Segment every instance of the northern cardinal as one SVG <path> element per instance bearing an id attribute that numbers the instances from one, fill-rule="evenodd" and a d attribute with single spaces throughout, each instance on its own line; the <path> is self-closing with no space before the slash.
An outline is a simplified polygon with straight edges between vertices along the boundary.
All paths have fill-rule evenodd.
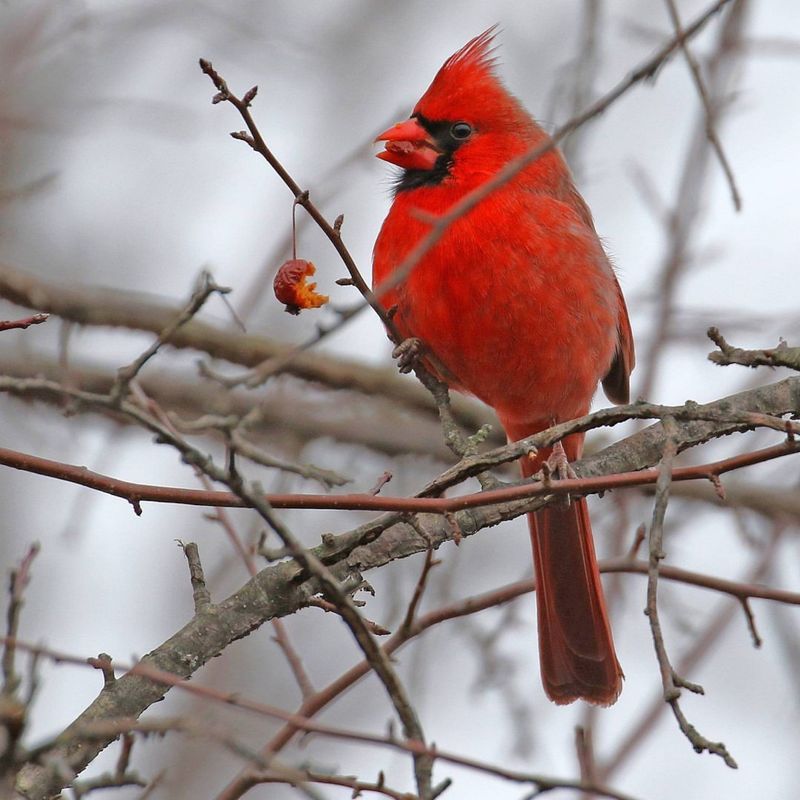
<path id="1" fill-rule="evenodd" d="M 631 329 L 621 289 L 597 235 L 589 209 L 575 187 L 563 156 L 553 148 L 453 223 L 400 284 L 380 299 L 384 308 L 395 308 L 394 322 L 403 336 L 421 340 L 441 378 L 456 390 L 472 394 L 494 408 L 510 441 L 515 441 L 588 412 L 599 381 L 612 402 L 627 403 L 634 353 Z M 402 168 L 389 214 L 383 224 L 374 249 L 373 286 L 381 285 L 430 229 L 424 215 L 440 215 L 516 157 L 548 141 L 548 137 L 494 73 L 492 28 L 467 43 L 445 62 L 409 117 L 376 137 L 386 145 L 378 157 Z M 581 698 L 597 705 L 612 705 L 621 691 L 623 674 L 616 656 L 598 568 L 585 498 L 573 498 L 569 504 L 552 504 L 528 516 L 535 567 L 541 673 L 546 694 L 559 705 Z M 531 477 L 552 454 L 548 449 L 521 460 L 523 474 Z M 579 459 L 583 445 L 582 433 L 565 438 L 561 458 Z"/>

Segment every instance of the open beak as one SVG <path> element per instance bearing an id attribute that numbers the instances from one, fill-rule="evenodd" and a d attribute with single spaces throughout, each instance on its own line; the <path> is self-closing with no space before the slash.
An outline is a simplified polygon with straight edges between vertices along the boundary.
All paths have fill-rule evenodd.
<path id="1" fill-rule="evenodd" d="M 375 142 L 385 142 L 385 149 L 377 154 L 377 157 L 403 168 L 413 170 L 432 170 L 442 152 L 428 133 L 414 117 L 396 124 L 376 137 Z"/>

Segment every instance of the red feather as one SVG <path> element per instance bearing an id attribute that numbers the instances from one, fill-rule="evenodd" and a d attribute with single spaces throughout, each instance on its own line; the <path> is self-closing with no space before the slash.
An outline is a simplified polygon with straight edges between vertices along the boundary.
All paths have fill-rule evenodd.
<path id="1" fill-rule="evenodd" d="M 395 321 L 403 335 L 421 338 L 444 368 L 444 377 L 453 388 L 475 395 L 495 409 L 511 441 L 587 412 L 599 381 L 615 403 L 628 401 L 628 377 L 634 365 L 632 334 L 621 290 L 594 228 L 589 209 L 577 191 L 561 154 L 555 148 L 534 162 L 449 227 L 439 243 L 426 254 L 403 283 L 381 300 L 386 307 L 397 306 Z M 418 211 L 439 215 L 494 175 L 513 158 L 548 140 L 546 134 L 495 76 L 492 56 L 493 29 L 487 30 L 448 59 L 413 110 L 411 119 L 377 137 L 387 143 L 380 157 L 406 168 L 375 246 L 373 284 L 384 281 L 428 230 Z M 541 668 L 545 690 L 557 704 L 581 698 L 604 706 L 614 702 L 621 689 L 622 673 L 616 657 L 597 567 L 586 501 L 575 498 L 569 506 L 552 505 L 529 517 L 537 580 Z M 569 460 L 580 457 L 583 436 L 573 436 L 564 443 Z M 550 453 L 544 452 L 522 463 L 523 474 L 531 476 Z"/>

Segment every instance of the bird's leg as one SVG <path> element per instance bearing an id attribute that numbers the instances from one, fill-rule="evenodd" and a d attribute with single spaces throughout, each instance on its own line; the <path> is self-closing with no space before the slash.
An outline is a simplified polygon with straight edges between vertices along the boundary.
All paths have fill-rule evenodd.
<path id="1" fill-rule="evenodd" d="M 550 483 L 553 475 L 560 480 L 571 478 L 577 478 L 577 475 L 570 465 L 562 444 L 559 440 L 553 447 L 552 451 L 548 459 L 542 463 L 540 474 L 542 482 L 546 484 Z M 570 502 L 570 495 L 566 493 L 560 501 L 564 506 L 569 506 Z"/>
<path id="2" fill-rule="evenodd" d="M 392 352 L 392 357 L 397 359 L 399 371 L 403 374 L 410 373 L 424 354 L 426 349 L 424 343 L 421 339 L 414 337 L 406 338 L 396 346 Z"/>

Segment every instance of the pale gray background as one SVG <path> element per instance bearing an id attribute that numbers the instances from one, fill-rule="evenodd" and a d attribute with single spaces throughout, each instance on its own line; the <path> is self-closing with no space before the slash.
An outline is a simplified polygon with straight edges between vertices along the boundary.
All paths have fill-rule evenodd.
<path id="1" fill-rule="evenodd" d="M 203 265 L 243 303 L 264 267 L 283 261 L 292 197 L 260 159 L 226 134 L 243 126 L 231 107 L 210 105 L 213 88 L 197 67 L 198 56 L 209 58 L 237 91 L 260 85 L 254 112 L 272 149 L 330 217 L 345 213 L 345 241 L 367 274 L 372 243 L 390 202 L 388 166 L 374 159 L 370 140 L 389 123 L 406 115 L 446 56 L 491 24 L 500 22 L 500 74 L 531 111 L 551 127 L 569 116 L 558 81 L 569 83 L 584 3 L 511 0 L 406 3 L 357 0 L 238 2 L 61 1 L 0 3 L 0 261 L 45 278 L 149 291 L 180 301 Z M 718 323 L 742 346 L 772 346 L 781 335 L 798 344 L 798 136 L 800 129 L 800 6 L 793 0 L 751 3 L 749 34 L 773 45 L 754 47 L 743 63 L 733 111 L 719 129 L 745 201 L 737 216 L 716 162 L 692 249 L 697 259 L 680 288 L 680 340 L 666 352 L 651 399 L 660 402 L 705 401 L 778 374 L 723 370 L 706 361 L 705 327 Z M 201 510 L 149 506 L 138 519 L 120 501 L 32 475 L 2 472 L 0 562 L 7 571 L 33 538 L 42 541 L 20 635 L 83 656 L 105 651 L 124 661 L 156 646 L 189 618 L 192 600 L 176 538 L 198 541 L 217 599 L 245 580 L 245 572 Z M 707 736 L 724 739 L 741 766 L 732 772 L 716 758 L 695 755 L 666 712 L 653 736 L 611 781 L 617 788 L 649 800 L 680 797 L 785 798 L 796 796 L 799 665 L 789 661 L 765 603 L 754 605 L 766 644 L 757 652 L 738 617 L 711 658 L 689 677 L 705 684 L 707 697 L 684 699 L 687 714 Z M 572 736 L 582 710 L 550 706 L 539 688 L 532 598 L 524 598 L 497 650 L 512 664 L 492 688 L 476 655 L 475 630 L 494 630 L 502 614 L 491 611 L 469 626 L 445 625 L 402 653 L 398 662 L 418 699 L 428 734 L 440 747 L 514 767 L 571 777 L 576 774 Z M 671 204 L 698 101 L 685 64 L 678 58 L 587 128 L 575 172 L 620 274 L 641 354 L 646 348 L 665 236 L 631 178 L 633 166 L 644 169 L 665 203 Z M 146 437 L 90 417 L 63 419 L 53 410 L 3 399 L 2 445 L 79 464 L 132 480 L 195 485 L 172 451 L 150 445 Z M 521 521 L 444 550 L 429 601 L 474 594 L 523 577 L 529 569 L 527 535 Z M 602 715 L 596 734 L 599 756 L 611 749 L 661 688 L 645 618 L 643 579 L 628 577 L 625 612 L 614 627 L 628 681 L 619 703 Z M 669 35 L 667 12 L 659 0 L 610 0 L 601 4 L 603 20 L 595 93 L 610 88 Z M 670 562 L 736 578 L 752 556 L 731 520 L 700 506 L 676 506 L 667 544 Z M 194 679 L 292 708 L 299 698 L 283 658 L 265 629 L 238 644 Z M 171 765 L 161 798 L 210 798 L 239 768 L 233 756 L 175 737 L 138 747 L 135 763 L 147 776 Z M 99 690 L 99 676 L 81 668 L 43 666 L 31 740 L 54 732 L 75 716 Z M 354 475 L 356 489 L 368 488 L 385 468 L 396 471 L 391 493 L 411 492 L 440 467 L 317 443 L 300 455 Z M 287 623 L 320 686 L 357 657 L 348 635 L 337 621 L 310 610 Z M 408 760 L 380 751 L 314 739 L 291 757 L 373 778 L 382 767 L 394 786 L 411 787 Z M 663 605 L 670 649 L 682 652 L 721 599 L 701 590 L 665 587 Z M 126 363 L 152 338 L 120 332 L 75 330 L 71 340 L 72 354 L 112 365 Z M 324 719 L 381 733 L 391 711 L 372 680 L 340 700 Z M 389 348 L 378 320 L 365 314 L 323 345 L 329 352 L 385 364 Z M 379 593 L 366 610 L 371 617 L 395 625 L 419 566 L 414 562 L 371 576 Z M 247 326 L 286 341 L 301 341 L 324 312 L 291 319 L 275 305 L 268 287 Z M 192 703 L 174 693 L 153 714 L 190 712 L 229 723 L 256 746 L 274 728 L 269 721 Z M 299 254 L 316 262 L 321 289 L 343 303 L 355 297 L 332 283 L 344 271 L 323 236 L 304 224 Z M 458 782 L 446 797 L 519 798 L 521 786 L 441 765 Z M 45 326 L 0 337 L 3 350 L 56 353 L 59 329 L 55 319 Z M 310 512 L 284 515 L 309 544 L 323 531 L 351 528 L 353 516 Z M 795 526 L 770 583 L 796 587 L 800 571 Z M 797 486 L 797 463 L 788 461 L 748 477 Z M 631 531 L 650 514 L 648 502 L 631 499 Z M 247 797 L 289 797 L 291 791 L 265 786 Z M 701 57 L 715 37 L 716 24 L 692 46 Z M 693 0 L 679 3 L 685 21 L 706 6 Z M 744 444 L 723 442 L 704 456 L 733 452 Z M 227 322 L 226 309 L 215 299 L 206 313 Z M 5 195 L 46 177 L 44 185 L 9 199 Z M 315 486 L 280 480 L 274 486 L 315 491 Z M 346 797 L 346 790 L 325 789 L 322 797 Z M 194 356 L 183 354 L 172 361 L 191 367 Z M 512 725 L 508 704 L 525 713 Z M 2 318 L 22 315 L 2 302 Z M 604 513 L 595 522 L 601 550 Z M 797 613 L 787 619 L 796 644 Z M 236 512 L 244 532 L 250 517 Z"/>

